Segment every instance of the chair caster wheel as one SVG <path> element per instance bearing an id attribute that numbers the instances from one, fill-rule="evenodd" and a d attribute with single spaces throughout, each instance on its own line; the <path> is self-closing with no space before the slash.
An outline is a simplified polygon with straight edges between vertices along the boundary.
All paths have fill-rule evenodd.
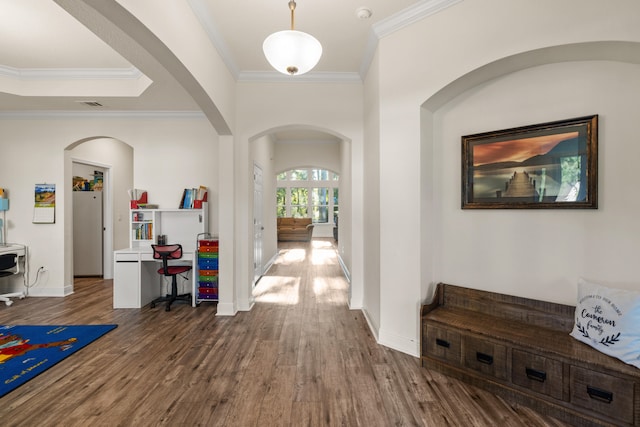
<path id="1" fill-rule="evenodd" d="M 155 304 L 153 301 L 150 305 L 150 308 L 155 308 Z"/>
<path id="2" fill-rule="evenodd" d="M 167 312 L 171 310 L 170 306 L 168 306 L 165 308 L 165 312 L 166 310 Z"/>

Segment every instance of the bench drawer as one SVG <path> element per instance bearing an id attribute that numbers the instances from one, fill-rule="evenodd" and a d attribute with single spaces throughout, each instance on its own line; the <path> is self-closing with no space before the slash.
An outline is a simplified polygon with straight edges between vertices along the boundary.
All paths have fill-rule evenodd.
<path id="1" fill-rule="evenodd" d="M 563 400 L 563 363 L 556 360 L 524 351 L 514 349 L 512 352 L 512 382 L 540 394 L 547 395 L 559 400 Z"/>
<path id="2" fill-rule="evenodd" d="M 633 417 L 634 401 L 634 382 L 610 375 L 573 366 L 570 366 L 570 399 L 571 403 L 607 416 L 630 424 L 634 423 Z"/>
<path id="3" fill-rule="evenodd" d="M 507 360 L 506 356 L 507 350 L 505 346 L 487 341 L 477 337 L 467 336 L 463 336 L 462 339 L 464 366 L 487 375 L 502 379 L 507 379 Z"/>
<path id="4" fill-rule="evenodd" d="M 428 324 L 426 325 L 424 350 L 429 356 L 460 364 L 460 336 L 459 332 L 446 328 L 439 327 Z"/>

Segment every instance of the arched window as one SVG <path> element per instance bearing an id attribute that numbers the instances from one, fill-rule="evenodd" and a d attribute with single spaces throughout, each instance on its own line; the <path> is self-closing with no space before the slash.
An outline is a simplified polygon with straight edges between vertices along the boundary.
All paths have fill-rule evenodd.
<path id="1" fill-rule="evenodd" d="M 338 211 L 339 175 L 326 169 L 296 169 L 283 172 L 277 175 L 277 188 L 276 192 L 277 204 L 277 217 L 295 217 L 302 218 L 311 217 L 314 223 L 322 223 L 335 222 Z"/>

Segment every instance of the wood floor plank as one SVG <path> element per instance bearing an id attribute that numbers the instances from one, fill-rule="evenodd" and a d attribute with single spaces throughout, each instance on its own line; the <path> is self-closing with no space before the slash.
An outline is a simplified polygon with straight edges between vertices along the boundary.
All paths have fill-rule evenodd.
<path id="1" fill-rule="evenodd" d="M 3 426 L 216 426 L 227 427 L 278 426 L 431 426 L 564 426 L 560 422 L 443 375 L 423 369 L 416 358 L 377 344 L 361 311 L 348 309 L 348 283 L 342 274 L 331 239 L 308 242 L 282 242 L 280 256 L 254 289 L 255 307 L 232 317 L 216 317 L 216 303 L 202 303 L 197 309 L 181 303 L 165 313 L 164 308 L 112 309 L 112 281 L 95 278 L 76 278 L 74 293 L 64 298 L 28 298 L 16 301 L 11 307 L 0 306 L 0 324 L 118 324 L 117 328 L 0 399 L 0 418 Z"/>

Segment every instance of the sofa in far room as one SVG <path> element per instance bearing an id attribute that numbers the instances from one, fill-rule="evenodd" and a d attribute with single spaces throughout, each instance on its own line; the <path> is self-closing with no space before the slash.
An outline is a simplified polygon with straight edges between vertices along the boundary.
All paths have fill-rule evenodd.
<path id="1" fill-rule="evenodd" d="M 278 241 L 310 241 L 312 237 L 314 225 L 313 224 L 311 218 L 302 218 L 282 217 L 277 219 L 277 235 Z"/>

